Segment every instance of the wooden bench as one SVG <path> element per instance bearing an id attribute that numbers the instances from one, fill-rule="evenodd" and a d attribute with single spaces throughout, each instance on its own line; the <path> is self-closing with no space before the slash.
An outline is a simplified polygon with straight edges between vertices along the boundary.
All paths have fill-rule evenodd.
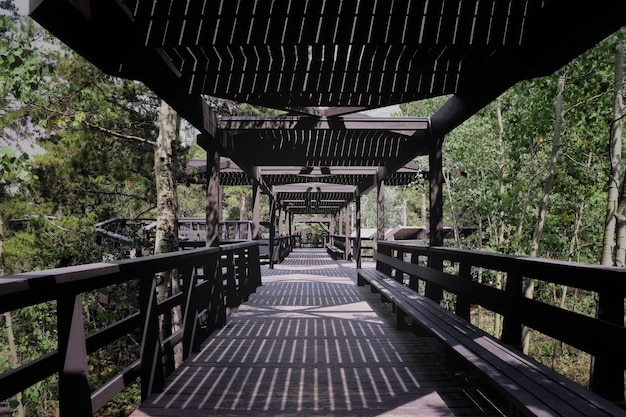
<path id="1" fill-rule="evenodd" d="M 344 250 L 337 247 L 329 243 L 327 245 L 326 243 L 326 248 L 327 252 L 332 259 L 334 260 L 343 259 L 344 257 Z"/>
<path id="2" fill-rule="evenodd" d="M 410 325 L 418 325 L 422 330 L 426 330 L 442 342 L 453 356 L 461 360 L 486 377 L 487 381 L 504 397 L 519 414 L 530 416 L 625 416 L 626 412 L 615 404 L 584 388 L 531 358 L 508 346 L 431 300 L 424 297 L 380 271 L 373 269 L 357 269 L 358 286 L 369 284 L 373 291 L 381 293 L 381 298 L 392 304 L 396 317 L 398 328 L 406 328 Z M 407 317 L 412 322 L 407 323 Z"/>

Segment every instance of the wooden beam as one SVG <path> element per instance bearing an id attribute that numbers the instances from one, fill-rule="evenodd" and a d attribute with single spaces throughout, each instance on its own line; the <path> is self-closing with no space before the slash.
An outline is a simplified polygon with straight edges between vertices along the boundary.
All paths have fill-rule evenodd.
<path id="1" fill-rule="evenodd" d="M 296 116 L 258 117 L 245 116 L 223 116 L 218 119 L 218 128 L 227 131 L 251 131 L 274 130 L 292 130 L 296 129 L 305 130 L 370 130 L 392 131 L 404 134 L 412 134 L 416 131 L 423 131 L 429 129 L 429 122 L 428 118 L 404 117 L 379 117 L 355 116 L 345 117 L 341 116 L 331 117 Z"/>
<path id="2" fill-rule="evenodd" d="M 290 107 L 286 110 L 296 113 L 313 116 L 324 117 L 339 116 L 348 114 L 355 113 L 362 111 L 366 109 L 365 107 L 332 107 L 328 108 L 312 107 Z"/>

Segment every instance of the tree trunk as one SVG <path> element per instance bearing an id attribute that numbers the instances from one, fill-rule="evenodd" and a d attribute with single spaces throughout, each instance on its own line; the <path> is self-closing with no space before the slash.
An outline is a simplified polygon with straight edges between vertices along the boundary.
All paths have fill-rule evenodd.
<path id="1" fill-rule="evenodd" d="M 428 216 L 427 199 L 427 195 L 426 193 L 422 193 L 421 198 L 421 210 L 420 214 L 421 220 L 421 225 L 425 227 L 427 226 L 428 222 Z"/>
<path id="2" fill-rule="evenodd" d="M 242 193 L 241 196 L 240 213 L 239 220 L 243 221 L 248 219 L 248 215 L 247 198 L 245 193 Z"/>
<path id="3" fill-rule="evenodd" d="M 4 243 L 4 218 L 3 220 L 1 213 L 0 216 L 0 276 L 4 276 L 5 274 L 5 264 Z"/>
<path id="4" fill-rule="evenodd" d="M 408 203 L 406 198 L 407 197 L 403 195 L 402 204 L 402 218 L 401 220 L 402 226 L 406 227 L 408 224 Z"/>
<path id="5" fill-rule="evenodd" d="M 613 106 L 614 114 L 611 132 L 611 143 L 619 143 L 618 147 L 620 152 L 619 157 L 621 160 L 622 124 L 624 109 L 622 96 L 623 92 L 624 64 L 624 48 L 620 38 L 619 38 L 616 50 Z M 622 184 L 619 199 L 619 204 L 617 208 L 617 215 L 614 222 L 616 228 L 615 265 L 622 267 L 626 266 L 625 262 L 626 234 L 626 181 L 622 180 Z M 610 257 L 605 258 L 604 251 L 611 248 L 603 246 L 603 253 L 602 260 L 608 262 L 603 265 L 610 265 Z M 616 174 L 620 176 L 619 169 L 620 162 L 618 160 Z"/>
<path id="6" fill-rule="evenodd" d="M 500 164 L 499 162 L 500 182 L 500 187 L 499 191 L 501 200 L 503 200 L 506 191 L 504 181 L 504 171 L 506 167 L 506 164 L 504 152 L 504 123 L 502 113 L 501 99 L 499 97 L 496 101 L 496 115 L 498 128 L 497 137 L 497 145 L 499 150 Z M 498 249 L 503 247 L 505 239 L 505 217 L 506 215 L 501 208 L 497 221 L 497 239 Z M 501 335 L 503 324 L 503 317 L 499 314 L 495 314 L 494 323 L 494 334 L 499 338 Z M 503 289 L 505 277 L 503 272 L 500 271 L 496 273 L 496 287 L 499 289 Z"/>
<path id="7" fill-rule="evenodd" d="M 561 136 L 561 130 L 563 118 L 563 92 L 565 85 L 565 77 L 562 76 L 558 78 L 554 128 L 551 156 L 547 171 L 548 173 L 544 183 L 537 221 L 534 230 L 531 243 L 530 256 L 535 257 L 537 256 L 542 233 L 547 214 L 550 195 L 552 191 L 559 153 Z M 524 295 L 528 298 L 533 298 L 534 292 L 534 279 L 526 278 L 524 284 Z M 528 355 L 530 343 L 530 330 L 526 326 L 523 330 L 522 341 L 523 352 Z"/>
<path id="8" fill-rule="evenodd" d="M 176 184 L 174 176 L 173 153 L 173 144 L 177 140 L 178 130 L 178 117 L 175 111 L 162 100 L 159 131 L 154 156 L 154 164 L 157 193 L 157 221 L 155 241 L 155 254 L 178 251 L 178 208 L 176 192 Z M 165 271 L 158 276 L 157 298 L 161 301 L 180 291 L 177 276 L 177 271 Z M 171 317 L 165 314 L 160 323 L 160 335 L 162 340 L 178 330 L 182 324 L 182 315 L 179 306 L 172 311 Z M 177 347 L 175 351 L 175 365 L 182 363 L 182 350 Z"/>
<path id="9" fill-rule="evenodd" d="M 443 174 L 444 182 L 448 195 L 450 210 L 451 215 L 453 224 L 453 234 L 456 247 L 460 248 L 461 244 L 460 240 L 458 223 L 455 208 L 454 202 L 451 189 L 450 176 L 445 173 Z"/>
<path id="10" fill-rule="evenodd" d="M 4 314 L 10 358 L 11 364 L 13 368 L 17 368 L 19 364 L 13 329 L 12 318 L 11 312 L 5 312 Z M 4 220 L 0 214 L 0 277 L 5 276 L 4 236 Z M 22 402 L 22 397 L 21 392 L 16 395 L 18 417 L 25 417 L 25 411 Z"/>

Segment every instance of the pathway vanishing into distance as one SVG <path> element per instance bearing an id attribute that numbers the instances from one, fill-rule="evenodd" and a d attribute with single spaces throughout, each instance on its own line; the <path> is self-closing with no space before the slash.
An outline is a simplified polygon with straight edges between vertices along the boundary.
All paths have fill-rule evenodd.
<path id="1" fill-rule="evenodd" d="M 178 416 L 463 416 L 485 416 L 500 415 L 498 407 L 484 395 L 488 390 L 467 372 L 459 372 L 448 369 L 439 343 L 429 336 L 417 336 L 407 330 L 396 330 L 389 306 L 382 304 L 378 295 L 370 292 L 369 287 L 357 287 L 354 262 L 331 260 L 322 249 L 297 249 L 284 262 L 273 269 L 262 268 L 263 284 L 244 306 L 231 314 L 227 326 L 207 339 L 199 353 L 193 355 L 168 378 L 166 389 L 162 393 L 151 396 L 132 417 Z"/>

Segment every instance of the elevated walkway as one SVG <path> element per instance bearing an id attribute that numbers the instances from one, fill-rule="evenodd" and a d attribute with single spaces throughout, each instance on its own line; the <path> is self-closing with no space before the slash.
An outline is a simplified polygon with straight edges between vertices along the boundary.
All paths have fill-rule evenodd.
<path id="1" fill-rule="evenodd" d="M 296 249 L 285 261 L 273 269 L 263 268 L 263 284 L 244 306 L 231 313 L 227 326 L 207 339 L 199 353 L 193 355 L 169 377 L 164 391 L 148 398 L 132 416 L 232 416 L 253 415 L 308 416 L 312 415 L 357 416 L 493 416 L 506 413 L 497 399 L 472 375 L 453 370 L 446 365 L 441 346 L 431 337 L 416 336 L 412 332 L 396 330 L 389 307 L 380 303 L 379 296 L 357 285 L 354 263 L 332 260 L 323 249 Z"/>

